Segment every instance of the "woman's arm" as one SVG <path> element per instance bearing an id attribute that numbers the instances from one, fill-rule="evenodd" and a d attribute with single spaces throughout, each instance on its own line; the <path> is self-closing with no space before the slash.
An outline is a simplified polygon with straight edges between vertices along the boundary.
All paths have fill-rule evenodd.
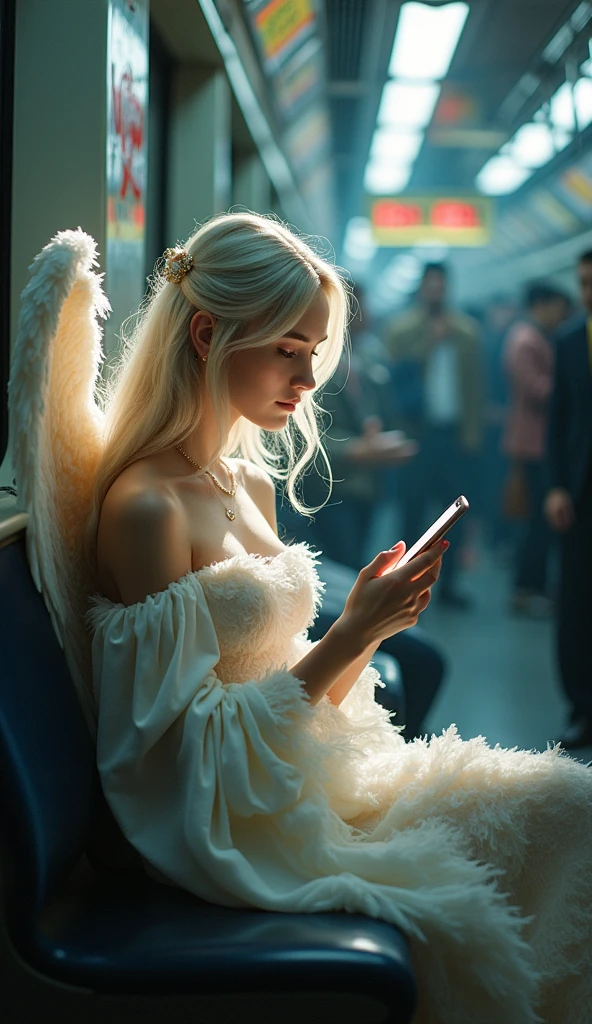
<path id="1" fill-rule="evenodd" d="M 448 541 L 442 541 L 397 571 L 396 564 L 406 549 L 403 543 L 388 551 L 380 552 L 373 561 L 361 571 L 348 597 L 343 613 L 329 629 L 323 638 L 289 671 L 301 680 L 313 706 L 326 695 L 330 695 L 331 702 L 337 705 L 342 701 L 382 640 L 417 623 L 419 615 L 429 604 L 431 587 L 439 576 L 442 555 L 448 545 Z"/>
<path id="2" fill-rule="evenodd" d="M 335 706 L 339 706 L 351 690 L 354 684 L 371 660 L 379 645 L 375 644 L 366 648 L 361 655 L 354 659 L 347 670 L 343 672 L 335 684 L 332 686 L 327 695 L 329 699 Z"/>
<path id="3" fill-rule="evenodd" d="M 326 694 L 336 707 L 342 702 L 384 638 L 415 624 L 419 615 L 429 602 L 431 585 L 438 579 L 443 551 L 449 545 L 446 541 L 413 560 L 399 572 L 393 571 L 406 548 L 402 542 L 389 551 L 381 552 L 360 574 L 348 597 L 344 611 L 323 637 L 289 672 L 301 681 L 314 707 Z M 267 475 L 257 467 L 246 466 L 251 496 L 277 536 L 274 485 Z"/>

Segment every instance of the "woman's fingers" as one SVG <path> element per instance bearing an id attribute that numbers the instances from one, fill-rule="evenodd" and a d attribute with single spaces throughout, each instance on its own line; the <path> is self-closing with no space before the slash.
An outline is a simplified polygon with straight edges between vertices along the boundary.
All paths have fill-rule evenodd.
<path id="1" fill-rule="evenodd" d="M 440 575 L 441 563 L 441 558 L 436 564 L 432 566 L 418 577 L 411 581 L 411 587 L 412 591 L 419 595 L 429 590 L 437 581 Z"/>
<path id="2" fill-rule="evenodd" d="M 365 579 L 369 579 L 381 576 L 393 570 L 404 553 L 406 549 L 404 541 L 400 541 L 389 550 L 379 552 L 372 562 L 361 571 L 360 576 Z"/>
<path id="3" fill-rule="evenodd" d="M 412 582 L 418 579 L 427 571 L 441 559 L 444 552 L 449 546 L 449 541 L 443 540 L 434 545 L 425 552 L 416 556 L 406 565 L 399 570 L 399 579 Z"/>

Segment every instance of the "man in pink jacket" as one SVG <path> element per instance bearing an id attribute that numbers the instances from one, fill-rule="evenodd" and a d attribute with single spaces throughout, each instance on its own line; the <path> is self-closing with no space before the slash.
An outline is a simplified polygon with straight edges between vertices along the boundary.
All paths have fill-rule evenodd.
<path id="1" fill-rule="evenodd" d="M 569 300 L 561 291 L 545 283 L 535 283 L 528 287 L 525 304 L 527 315 L 514 323 L 506 339 L 503 358 L 510 389 L 510 399 L 505 430 L 502 443 L 505 454 L 522 468 L 528 503 L 526 528 L 517 546 L 514 588 L 511 604 L 514 610 L 533 614 L 544 605 L 547 586 L 547 568 L 550 540 L 550 532 L 543 513 L 543 504 L 546 491 L 544 465 L 548 410 L 553 387 L 554 355 L 550 339 L 569 312 Z"/>

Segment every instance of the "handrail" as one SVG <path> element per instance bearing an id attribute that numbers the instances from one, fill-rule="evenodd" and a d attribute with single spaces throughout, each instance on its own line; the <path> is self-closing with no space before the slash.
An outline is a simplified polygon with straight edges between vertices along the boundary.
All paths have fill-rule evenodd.
<path id="1" fill-rule="evenodd" d="M 18 512 L 0 522 L 0 547 L 17 539 L 27 528 L 29 518 L 27 513 L 23 512 Z"/>

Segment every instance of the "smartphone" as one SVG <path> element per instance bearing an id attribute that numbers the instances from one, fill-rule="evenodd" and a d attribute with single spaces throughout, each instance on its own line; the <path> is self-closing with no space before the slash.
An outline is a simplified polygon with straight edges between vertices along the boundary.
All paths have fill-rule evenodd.
<path id="1" fill-rule="evenodd" d="M 408 563 L 411 559 L 427 550 L 444 537 L 447 532 L 461 517 L 469 507 L 469 503 L 464 495 L 460 495 L 418 540 L 412 547 L 408 549 L 397 564 L 397 569 Z"/>

